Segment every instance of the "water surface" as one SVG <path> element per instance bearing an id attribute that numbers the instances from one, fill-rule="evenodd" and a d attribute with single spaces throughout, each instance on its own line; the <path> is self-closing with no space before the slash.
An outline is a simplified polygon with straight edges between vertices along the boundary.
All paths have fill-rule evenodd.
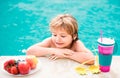
<path id="1" fill-rule="evenodd" d="M 100 34 L 100 30 L 104 31 L 103 32 L 103 36 L 106 37 L 114 38 L 117 44 L 117 48 L 119 48 L 120 40 L 120 14 L 120 1 L 118 0 L 3 0 L 5 1 L 0 1 L 0 48 L 0 55 L 24 55 L 25 53 L 21 52 L 26 49 L 30 46 L 38 42 L 39 42 L 48 37 L 51 36 L 51 35 L 48 28 L 50 20 L 58 14 L 67 13 L 71 14 L 77 19 L 79 27 L 79 37 L 91 51 L 93 48 L 92 46 L 97 49 L 97 39 L 99 38 Z M 119 51 L 114 52 L 114 55 L 120 55 L 120 49 L 117 50 Z"/>

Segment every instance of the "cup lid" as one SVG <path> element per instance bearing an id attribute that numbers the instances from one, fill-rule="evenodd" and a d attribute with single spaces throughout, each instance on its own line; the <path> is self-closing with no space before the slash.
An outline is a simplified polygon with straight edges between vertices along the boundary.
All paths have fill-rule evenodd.
<path id="1" fill-rule="evenodd" d="M 108 38 L 104 38 L 106 37 L 102 38 L 102 41 L 100 37 L 97 41 L 97 42 L 102 45 L 108 45 L 109 46 L 114 44 L 115 43 L 114 39 Z"/>

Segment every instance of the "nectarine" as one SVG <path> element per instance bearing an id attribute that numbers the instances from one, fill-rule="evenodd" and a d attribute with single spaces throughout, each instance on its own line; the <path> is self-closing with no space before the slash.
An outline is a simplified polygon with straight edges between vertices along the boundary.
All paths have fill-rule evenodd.
<path id="1" fill-rule="evenodd" d="M 30 65 L 31 69 L 32 69 L 36 68 L 38 61 L 37 57 L 33 55 L 28 55 L 26 56 L 26 60 Z"/>

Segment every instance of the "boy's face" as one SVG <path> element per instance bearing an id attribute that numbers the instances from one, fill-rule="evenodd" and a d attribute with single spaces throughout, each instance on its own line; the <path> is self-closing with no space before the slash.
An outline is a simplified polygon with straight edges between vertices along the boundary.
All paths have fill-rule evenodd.
<path id="1" fill-rule="evenodd" d="M 69 34 L 63 29 L 60 29 L 52 31 L 52 40 L 56 47 L 59 48 L 69 48 L 70 47 L 73 40 L 72 36 Z"/>

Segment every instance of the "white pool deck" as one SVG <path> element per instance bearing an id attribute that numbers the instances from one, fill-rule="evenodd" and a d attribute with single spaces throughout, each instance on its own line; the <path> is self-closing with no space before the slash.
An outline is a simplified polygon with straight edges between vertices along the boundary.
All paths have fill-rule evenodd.
<path id="1" fill-rule="evenodd" d="M 14 58 L 24 58 L 24 56 L 1 56 L 0 59 L 0 78 L 120 78 L 120 56 L 113 56 L 111 67 L 111 68 L 110 72 L 105 73 L 101 72 L 99 74 L 95 74 L 89 73 L 86 75 L 80 75 L 75 72 L 74 68 L 80 64 L 76 62 L 68 59 L 62 59 L 56 60 L 54 61 L 49 59 L 45 57 L 38 57 L 40 64 L 40 69 L 35 72 L 34 73 L 22 76 L 20 76 L 16 75 L 16 76 L 8 74 L 7 72 L 3 70 L 3 64 L 7 59 Z"/>

